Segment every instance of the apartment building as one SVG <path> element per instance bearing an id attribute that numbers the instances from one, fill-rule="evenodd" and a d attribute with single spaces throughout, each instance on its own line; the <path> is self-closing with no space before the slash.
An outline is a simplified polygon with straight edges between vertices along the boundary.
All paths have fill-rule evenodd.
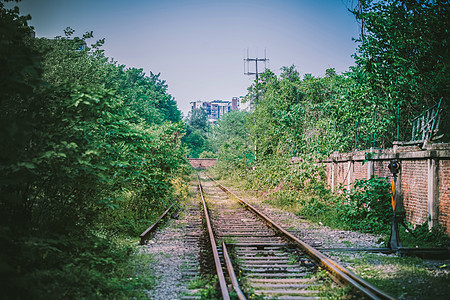
<path id="1" fill-rule="evenodd" d="M 191 106 L 191 110 L 200 108 L 204 110 L 207 116 L 208 120 L 211 124 L 215 124 L 220 117 L 229 112 L 233 110 L 238 110 L 240 102 L 238 97 L 233 97 L 231 101 L 218 100 L 208 101 L 198 101 L 190 102 Z"/>

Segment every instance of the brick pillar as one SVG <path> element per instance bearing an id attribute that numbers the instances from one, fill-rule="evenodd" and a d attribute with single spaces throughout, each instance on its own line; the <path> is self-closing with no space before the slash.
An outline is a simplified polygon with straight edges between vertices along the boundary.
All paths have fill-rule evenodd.
<path id="1" fill-rule="evenodd" d="M 428 173 L 428 180 L 427 184 L 428 188 L 427 198 L 428 210 L 428 215 L 429 227 L 430 229 L 438 225 L 439 217 L 439 160 L 434 157 L 433 152 L 432 151 L 430 157 L 427 161 L 428 169 L 427 167 Z"/>
<path id="2" fill-rule="evenodd" d="M 350 191 L 352 187 L 353 179 L 353 175 L 354 163 L 353 158 L 348 161 L 347 179 L 347 190 Z"/>
<path id="3" fill-rule="evenodd" d="M 397 203 L 396 208 L 397 206 L 397 211 L 401 209 L 402 210 L 404 210 L 403 200 L 402 185 L 402 171 L 401 169 L 398 175 L 397 174 L 396 189 L 396 199 Z"/>
<path id="4" fill-rule="evenodd" d="M 373 177 L 374 175 L 374 162 L 371 158 L 369 159 L 371 160 L 367 161 L 367 179 L 369 179 Z M 373 148 L 371 146 L 370 153 L 372 153 L 373 152 Z"/>
<path id="5" fill-rule="evenodd" d="M 336 187 L 337 183 L 337 163 L 333 158 L 332 163 L 332 171 L 331 169 L 332 174 L 331 186 L 331 190 L 334 191 Z"/>

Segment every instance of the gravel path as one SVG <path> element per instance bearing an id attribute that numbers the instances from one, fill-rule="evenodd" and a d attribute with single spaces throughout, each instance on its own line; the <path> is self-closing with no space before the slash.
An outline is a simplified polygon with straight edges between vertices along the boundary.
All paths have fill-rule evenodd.
<path id="1" fill-rule="evenodd" d="M 157 231 L 147 245 L 141 246 L 141 251 L 151 255 L 154 262 L 150 267 L 152 272 L 156 277 L 158 283 L 155 289 L 147 292 L 149 298 L 157 300 L 186 299 L 197 299 L 192 294 L 196 292 L 195 290 L 189 290 L 187 286 L 190 281 L 200 276 L 199 259 L 199 242 L 201 226 L 201 217 L 198 205 L 193 199 L 191 202 L 186 202 L 181 212 L 178 219 L 169 220 L 163 228 Z"/>

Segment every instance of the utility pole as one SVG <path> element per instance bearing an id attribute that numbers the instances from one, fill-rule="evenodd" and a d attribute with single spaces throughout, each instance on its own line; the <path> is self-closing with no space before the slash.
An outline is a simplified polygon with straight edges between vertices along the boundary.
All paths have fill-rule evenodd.
<path id="1" fill-rule="evenodd" d="M 248 48 L 247 51 L 247 55 L 245 59 L 244 57 L 244 74 L 247 75 L 254 75 L 256 76 L 256 80 L 258 79 L 258 75 L 264 72 L 267 67 L 267 63 L 269 60 L 270 59 L 266 58 L 266 50 L 264 50 L 264 58 L 249 58 L 248 52 Z M 258 62 L 264 62 L 264 71 L 262 72 L 258 72 Z M 255 62 L 255 72 L 250 72 L 250 70 L 249 66 L 250 62 Z"/>
<path id="2" fill-rule="evenodd" d="M 267 67 L 267 63 L 269 60 L 266 56 L 266 50 L 264 50 L 264 58 L 258 58 L 256 55 L 256 58 L 249 58 L 248 49 L 247 47 L 247 54 L 245 59 L 244 57 L 244 74 L 247 75 L 255 75 L 257 81 L 259 77 L 259 74 L 263 73 L 266 69 Z M 256 163 L 257 160 L 257 141 L 255 138 L 254 153 L 254 157 Z M 264 71 L 262 72 L 258 72 L 258 64 L 259 62 L 264 63 Z M 255 64 L 255 72 L 250 72 L 250 62 L 254 62 Z M 250 110 L 252 110 L 252 100 L 250 100 Z M 258 98 L 258 93 L 257 91 L 256 98 L 257 100 Z"/>

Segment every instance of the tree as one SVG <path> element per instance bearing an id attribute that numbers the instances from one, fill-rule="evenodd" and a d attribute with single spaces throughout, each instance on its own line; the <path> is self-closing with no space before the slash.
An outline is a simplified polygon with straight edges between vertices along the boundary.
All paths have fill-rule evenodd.
<path id="1" fill-rule="evenodd" d="M 254 160 L 254 155 L 252 147 L 253 144 L 250 138 L 250 134 L 247 127 L 247 118 L 250 113 L 245 111 L 233 111 L 224 115 L 218 120 L 217 125 L 213 129 L 213 137 L 212 141 L 219 153 L 219 162 L 222 168 L 228 170 L 232 169 L 247 168 L 252 167 Z"/>
<path id="2" fill-rule="evenodd" d="M 354 56 L 357 66 L 353 69 L 352 76 L 358 84 L 356 88 L 357 93 L 361 95 L 360 105 L 369 106 L 378 112 L 378 120 L 382 119 L 391 126 L 391 131 L 395 132 L 397 109 L 400 113 L 400 138 L 407 138 L 409 121 L 427 108 L 439 102 L 443 97 L 444 105 L 444 110 L 448 110 L 448 102 L 450 75 L 449 68 L 450 58 L 449 54 L 448 37 L 450 1 L 446 0 L 435 1 L 423 0 L 397 0 L 381 1 L 366 0 L 360 1 L 361 9 L 353 12 L 357 19 L 363 22 L 365 30 L 358 40 L 359 44 L 358 53 Z M 391 135 L 387 139 L 391 141 L 395 138 Z"/>
<path id="3" fill-rule="evenodd" d="M 209 126 L 206 113 L 203 109 L 199 108 L 190 111 L 189 114 L 187 124 L 194 130 L 199 130 L 205 134 L 209 131 Z"/>
<path id="4" fill-rule="evenodd" d="M 143 69 L 127 68 L 105 57 L 101 47 L 104 41 L 100 40 L 90 46 L 79 49 L 81 45 L 87 45 L 86 41 L 94 36 L 92 32 L 85 33 L 82 38 L 73 37 L 74 31 L 67 27 L 65 37 L 57 37 L 51 40 L 43 38 L 35 40 L 33 44 L 37 51 L 45 58 L 43 62 L 44 80 L 57 85 L 63 84 L 100 85 L 115 92 L 117 96 L 122 98 L 125 104 L 134 111 L 149 124 L 161 124 L 166 121 L 175 122 L 181 121 L 181 115 L 172 96 L 167 93 L 167 83 L 159 78 L 160 74 L 154 75 L 151 71 L 149 76 L 145 75 Z M 67 49 L 72 49 L 68 57 Z"/>
<path id="5" fill-rule="evenodd" d="M 188 117 L 185 123 L 186 129 L 186 133 L 182 140 L 184 144 L 189 148 L 188 156 L 198 158 L 200 154 L 205 151 L 211 151 L 215 152 L 211 145 L 209 141 L 210 128 L 205 111 L 201 107 L 193 110 L 189 113 Z"/>
<path id="6" fill-rule="evenodd" d="M 25 18 L 19 16 L 18 9 L 8 10 L 0 2 L 0 60 L 2 67 L 0 71 L 0 138 L 3 142 L 0 148 L 0 276 L 3 283 L 0 298 L 10 299 L 109 298 L 133 298 L 134 283 L 130 282 L 124 268 L 131 253 L 130 247 L 118 242 L 116 234 L 135 233 L 148 226 L 150 215 L 166 208 L 174 193 L 172 182 L 182 168 L 184 150 L 179 140 L 183 124 L 170 122 L 176 113 L 162 82 L 157 77 L 147 78 L 138 70 L 127 71 L 105 58 L 99 44 L 80 49 L 93 34 L 88 33 L 81 37 L 72 37 L 73 32 L 67 29 L 67 37 L 53 39 L 32 39 Z M 127 75 L 136 75 L 136 80 L 128 80 Z"/>

